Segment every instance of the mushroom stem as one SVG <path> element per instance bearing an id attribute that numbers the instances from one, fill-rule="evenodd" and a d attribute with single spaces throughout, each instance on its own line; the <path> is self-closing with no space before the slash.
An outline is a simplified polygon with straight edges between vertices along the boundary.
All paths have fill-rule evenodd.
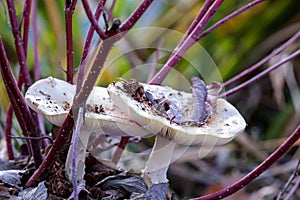
<path id="1" fill-rule="evenodd" d="M 164 183 L 168 183 L 167 175 L 167 171 L 170 164 L 174 149 L 175 149 L 176 143 L 165 138 L 160 135 L 157 135 L 156 138 L 153 149 L 147 162 L 144 170 L 143 171 L 145 180 L 150 179 L 151 182 L 150 185 L 155 184 Z"/>
<path id="2" fill-rule="evenodd" d="M 75 149 L 76 153 L 76 165 L 75 163 L 77 174 L 77 180 L 79 183 L 83 180 L 85 172 L 85 164 L 86 150 L 89 137 L 91 133 L 91 132 L 86 130 L 83 128 L 81 128 L 77 147 L 74 146 L 75 134 L 73 134 L 72 139 L 72 144 L 69 149 L 65 165 L 66 167 L 66 175 L 69 180 L 72 180 L 73 175 L 72 171 L 73 167 L 73 153 L 74 147 L 78 149 Z"/>
<path id="3" fill-rule="evenodd" d="M 79 108 L 77 123 L 76 124 L 76 129 L 72 137 L 72 144 L 69 149 L 65 165 L 66 173 L 67 178 L 70 180 L 76 181 L 77 178 L 77 182 L 80 183 L 82 182 L 84 177 L 85 171 L 85 163 L 86 151 L 88 143 L 89 138 L 91 134 L 91 131 L 86 128 L 82 123 L 83 115 L 82 107 Z"/>

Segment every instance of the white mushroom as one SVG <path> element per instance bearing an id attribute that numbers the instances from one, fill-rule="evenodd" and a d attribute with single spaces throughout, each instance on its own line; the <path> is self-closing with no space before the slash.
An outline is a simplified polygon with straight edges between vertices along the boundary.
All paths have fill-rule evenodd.
<path id="1" fill-rule="evenodd" d="M 157 135 L 154 147 L 144 170 L 144 174 L 150 178 L 152 184 L 164 183 L 168 182 L 166 175 L 167 170 L 170 163 L 173 151 L 175 147 L 175 143 L 187 145 L 200 145 L 210 147 L 217 145 L 221 145 L 229 142 L 245 129 L 246 124 L 243 118 L 239 113 L 237 109 L 224 99 L 216 98 L 220 90 L 220 84 L 215 83 L 203 89 L 203 83 L 197 78 L 193 78 L 193 94 L 175 90 L 166 86 L 150 85 L 138 82 L 134 80 L 123 80 L 120 82 L 113 83 L 108 86 L 108 92 L 111 98 L 117 106 L 131 118 L 141 124 L 144 128 Z M 194 113 L 195 111 L 202 113 Z"/>
<path id="2" fill-rule="evenodd" d="M 94 87 L 89 97 L 86 102 L 84 123 L 80 130 L 80 138 L 78 145 L 77 163 L 76 164 L 77 168 L 78 180 L 80 183 L 83 179 L 85 166 L 85 157 L 87 145 L 91 132 L 98 132 L 102 134 L 117 136 L 136 136 L 145 137 L 149 136 L 149 131 L 147 131 L 134 121 L 129 119 L 125 114 L 118 109 L 111 100 L 107 92 L 106 88 L 98 87 Z M 50 76 L 49 78 L 40 80 L 34 83 L 27 91 L 25 97 L 26 102 L 32 109 L 41 114 L 52 123 L 58 126 L 62 125 L 72 105 L 73 98 L 75 94 L 76 86 Z M 72 153 L 73 145 L 70 146 L 66 163 L 66 175 L 71 181 L 72 175 Z M 72 143 L 74 139 L 72 138 Z"/>

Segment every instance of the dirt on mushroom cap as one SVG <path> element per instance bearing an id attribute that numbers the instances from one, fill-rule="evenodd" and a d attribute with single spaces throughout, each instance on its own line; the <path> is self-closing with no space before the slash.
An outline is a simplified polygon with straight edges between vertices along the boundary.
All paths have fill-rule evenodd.
<path id="1" fill-rule="evenodd" d="M 124 136 L 138 134 L 142 137 L 146 137 L 152 135 L 136 122 L 130 119 L 114 105 L 107 92 L 106 88 L 100 87 L 94 87 L 86 103 L 85 121 L 84 125 L 92 131 L 99 131 L 106 134 Z M 48 77 L 48 78 L 37 81 L 27 90 L 25 97 L 26 102 L 32 109 L 41 114 L 52 123 L 58 126 L 61 126 L 69 111 L 71 109 L 73 98 L 75 94 L 76 86 L 52 77 Z"/>
<path id="2" fill-rule="evenodd" d="M 215 112 L 206 123 L 201 126 L 196 126 L 194 125 L 173 123 L 163 112 L 157 112 L 157 109 L 153 109 L 153 105 L 146 101 L 136 101 L 132 96 L 133 90 L 127 90 L 125 85 L 129 81 L 124 81 L 113 83 L 108 86 L 108 92 L 116 105 L 131 118 L 139 123 L 146 129 L 156 134 L 160 134 L 178 143 L 187 145 L 196 144 L 223 144 L 228 142 L 234 138 L 235 136 L 243 131 L 246 125 L 245 121 L 236 108 L 224 99 L 217 99 L 216 108 Z M 149 91 L 155 96 L 154 98 L 158 99 L 163 97 L 171 99 L 171 101 L 176 101 L 177 105 L 185 116 L 191 115 L 191 103 L 193 99 L 193 94 L 175 90 L 166 86 L 149 85 L 143 83 L 139 83 L 143 88 L 144 91 Z"/>

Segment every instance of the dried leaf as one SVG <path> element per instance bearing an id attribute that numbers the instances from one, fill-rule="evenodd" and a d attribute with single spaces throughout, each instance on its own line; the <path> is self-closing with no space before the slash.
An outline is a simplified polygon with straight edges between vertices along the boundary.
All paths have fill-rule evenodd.
<path id="1" fill-rule="evenodd" d="M 153 200 L 160 200 L 165 199 L 167 198 L 168 188 L 168 183 L 159 183 L 161 184 L 156 184 L 152 186 L 151 187 L 146 193 L 144 196 L 146 199 Z"/>
<path id="2" fill-rule="evenodd" d="M 182 124 L 185 120 L 185 119 L 182 113 L 174 102 L 170 102 L 169 107 L 169 111 L 168 109 L 167 114 L 172 124 L 172 122 L 174 122 L 178 124 Z"/>
<path id="3" fill-rule="evenodd" d="M 44 182 L 40 182 L 37 187 L 32 188 L 28 188 L 23 191 L 19 193 L 19 197 L 20 197 L 24 200 L 46 200 L 47 198 L 47 188 L 45 186 Z"/>
<path id="4" fill-rule="evenodd" d="M 207 103 L 211 106 L 213 114 L 214 114 L 216 109 L 218 96 L 222 89 L 222 84 L 218 82 L 212 82 L 211 84 L 207 86 Z"/>
<path id="5" fill-rule="evenodd" d="M 124 173 L 116 175 L 113 176 L 110 176 L 102 180 L 101 182 L 97 183 L 97 186 L 100 186 L 102 190 L 109 190 L 116 189 L 125 191 L 129 193 L 144 193 L 147 191 L 147 187 L 143 179 L 139 176 L 128 176 Z"/>
<path id="6" fill-rule="evenodd" d="M 200 122 L 204 120 L 207 115 L 206 110 L 206 104 L 205 104 L 207 97 L 207 93 L 206 84 L 202 80 L 197 77 L 193 77 L 191 78 L 192 84 L 192 92 L 195 97 L 196 102 L 195 103 L 193 107 L 193 111 L 192 115 L 190 119 L 192 121 Z"/>
<path id="7" fill-rule="evenodd" d="M 26 171 L 22 170 L 3 170 L 5 171 L 0 171 L 0 181 L 4 183 L 8 184 L 17 188 L 19 188 L 20 183 L 21 185 L 20 177 L 20 173 L 24 173 Z"/>

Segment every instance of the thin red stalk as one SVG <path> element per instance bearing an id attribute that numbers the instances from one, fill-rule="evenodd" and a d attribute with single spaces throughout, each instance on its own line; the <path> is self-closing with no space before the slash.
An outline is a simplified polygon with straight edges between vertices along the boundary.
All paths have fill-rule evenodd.
<path id="1" fill-rule="evenodd" d="M 120 159 L 124 149 L 125 149 L 126 146 L 128 142 L 130 137 L 122 137 L 118 145 L 116 150 L 113 155 L 112 159 L 112 163 L 117 164 Z"/>
<path id="2" fill-rule="evenodd" d="M 96 81 L 98 77 L 106 59 L 113 45 L 116 40 L 110 39 L 101 42 L 96 51 L 94 55 L 93 61 L 89 71 L 89 73 L 84 81 L 83 80 L 82 87 L 79 89 L 78 87 L 78 91 L 75 96 L 73 102 L 73 106 L 76 108 L 84 102 L 85 102 L 93 88 Z"/>
<path id="3" fill-rule="evenodd" d="M 204 28 L 207 24 L 214 14 L 215 12 L 223 2 L 223 0 L 216 0 L 208 9 L 207 11 L 199 22 L 188 36 L 184 42 L 178 44 L 174 51 L 168 60 L 162 68 L 154 77 L 150 82 L 150 84 L 160 84 L 170 71 L 180 59 L 185 52 L 196 42 L 196 38 Z M 180 46 L 178 45 L 181 44 Z"/>
<path id="4" fill-rule="evenodd" d="M 74 67 L 74 57 L 73 44 L 72 25 L 72 16 L 74 12 L 77 1 L 75 0 L 74 0 L 71 2 L 68 1 L 70 0 L 66 0 L 65 3 L 65 21 L 66 27 L 65 25 L 66 31 L 66 41 L 67 59 L 67 82 L 71 83 L 72 84 L 73 83 Z"/>
<path id="5" fill-rule="evenodd" d="M 91 44 L 94 33 L 95 30 L 93 26 L 91 25 L 89 29 L 83 51 L 82 56 L 79 67 L 77 75 L 77 84 L 76 91 L 79 92 L 80 88 L 81 88 L 84 77 L 84 73 L 86 65 L 86 63 L 85 61 L 87 56 L 90 49 Z M 97 7 L 94 15 L 96 20 L 98 21 L 102 12 L 104 6 L 106 2 L 106 0 L 101 0 L 98 5 Z"/>
<path id="6" fill-rule="evenodd" d="M 93 15 L 88 2 L 87 0 L 82 0 L 82 3 L 89 20 L 90 20 L 91 24 L 94 28 L 98 34 L 101 39 L 103 40 L 107 38 L 107 36 L 100 26 L 99 25 L 97 20 Z"/>
<path id="7" fill-rule="evenodd" d="M 239 85 L 229 90 L 224 93 L 223 93 L 218 97 L 223 97 L 228 96 L 254 83 L 271 72 L 272 71 L 279 67 L 283 64 L 296 57 L 300 55 L 300 50 L 297 50 L 292 54 L 283 59 L 275 64 L 271 66 L 262 72 L 253 77 L 247 81 L 246 81 Z"/>
<path id="8" fill-rule="evenodd" d="M 33 40 L 34 58 L 34 79 L 35 81 L 39 80 L 41 76 L 40 75 L 39 55 L 38 52 L 38 35 L 37 16 L 37 0 L 34 0 L 33 3 L 33 25 Z M 37 124 L 40 129 L 41 136 L 46 136 L 46 132 L 44 126 L 44 118 L 39 115 L 36 116 Z M 48 139 L 43 139 L 43 143 L 44 147 L 46 147 L 50 144 Z"/>
<path id="9" fill-rule="evenodd" d="M 25 188 L 33 186 L 39 184 L 37 183 L 44 179 L 52 167 L 54 163 L 60 155 L 66 153 L 70 144 L 70 138 L 72 134 L 72 131 L 74 124 L 72 109 L 71 109 L 66 118 L 61 128 L 60 129 L 54 142 L 45 159 L 39 167 L 29 179 L 25 184 Z"/>
<path id="10" fill-rule="evenodd" d="M 212 31 L 226 22 L 238 15 L 251 8 L 258 4 L 266 0 L 256 0 L 246 5 L 235 11 L 221 20 L 217 22 L 217 23 L 210 27 L 206 30 L 200 34 L 196 37 L 196 41 L 198 41 L 204 37 Z"/>
<path id="11" fill-rule="evenodd" d="M 10 137 L 11 135 L 12 122 L 13 112 L 13 108 L 11 103 L 10 102 L 8 109 L 6 117 L 6 127 L 5 129 L 7 146 L 8 152 L 8 157 L 11 158 L 12 158 L 10 154 L 12 154 L 9 152 L 13 152 L 12 147 L 12 141 Z M 23 83 L 22 77 L 23 76 L 19 75 L 17 85 L 20 91 Z M 28 145 L 28 151 L 31 156 L 32 154 L 31 150 L 30 146 L 31 146 L 29 141 L 27 139 Z M 19 121 L 20 125 L 20 127 L 25 127 L 25 122 L 21 121 Z M 24 136 L 26 136 L 27 138 L 28 134 L 27 131 L 23 131 Z M 20 71 L 19 73 L 21 73 Z"/>
<path id="12" fill-rule="evenodd" d="M 15 5 L 14 4 L 14 0 L 6 0 L 9 13 L 9 16 L 13 34 L 14 38 L 15 46 L 21 70 L 20 68 L 20 71 L 23 72 L 19 74 L 23 76 L 24 76 L 25 90 L 29 89 L 28 88 L 31 84 L 30 76 L 28 70 L 28 66 L 27 68 L 25 49 L 24 51 L 23 43 L 20 32 L 18 24 L 18 19 L 16 13 Z"/>
<path id="13" fill-rule="evenodd" d="M 6 117 L 6 125 L 5 129 L 6 139 L 6 144 L 8 153 L 8 157 L 11 161 L 12 160 L 14 159 L 12 147 L 11 133 L 12 124 L 13 110 L 12 104 L 10 103 L 8 107 L 8 109 Z M 17 84 L 19 89 L 21 89 L 23 81 L 22 80 L 22 76 L 19 75 Z M 27 134 L 27 132 L 23 132 L 23 134 Z M 31 152 L 30 149 L 29 152 Z M 25 125 L 24 126 L 25 128 Z"/>
<path id="14" fill-rule="evenodd" d="M 286 153 L 299 138 L 300 136 L 300 125 L 299 125 L 289 138 L 287 138 L 284 143 L 281 144 L 269 157 L 247 175 L 235 183 L 219 191 L 212 194 L 197 198 L 192 199 L 194 200 L 213 200 L 222 199 L 236 192 L 244 187 L 251 182 L 257 177 L 272 166 L 278 159 Z"/>
<path id="15" fill-rule="evenodd" d="M 11 136 L 12 120 L 13 110 L 11 106 L 9 106 L 6 116 L 6 122 L 5 126 L 6 125 L 5 129 L 6 145 L 7 149 L 8 157 L 9 160 L 13 160 L 14 159 L 14 155 L 13 150 Z"/>
<path id="16" fill-rule="evenodd" d="M 200 12 L 198 14 L 191 24 L 181 40 L 177 46 L 178 47 L 180 47 L 182 44 L 192 32 L 203 17 L 209 9 L 209 8 L 212 4 L 215 1 L 213 0 L 206 0 L 201 8 Z"/>
<path id="17" fill-rule="evenodd" d="M 153 1 L 154 0 L 143 0 L 135 10 L 129 17 L 120 27 L 120 32 L 124 32 L 130 30 L 142 16 L 149 7 Z"/>
<path id="18" fill-rule="evenodd" d="M 93 26 L 91 25 L 88 32 L 86 39 L 86 41 L 84 47 L 80 64 L 85 60 L 88 54 L 89 50 L 92 40 L 94 33 L 95 30 Z M 100 0 L 95 12 L 94 16 L 97 21 L 98 21 L 103 10 L 103 8 L 106 2 L 106 0 Z"/>
<path id="19" fill-rule="evenodd" d="M 34 58 L 34 77 L 35 81 L 39 80 L 40 78 L 40 69 L 39 62 L 38 45 L 38 37 L 37 20 L 37 0 L 34 0 L 33 5 L 33 40 Z"/>
<path id="20" fill-rule="evenodd" d="M 22 130 L 23 132 L 27 132 L 28 136 L 32 137 L 36 137 L 38 136 L 38 132 L 36 128 L 35 124 L 29 109 L 26 104 L 23 96 L 17 85 L 10 68 L 9 64 L 4 47 L 2 41 L 1 37 L 0 39 L 0 54 L 1 72 L 4 84 L 5 84 L 6 90 L 9 96 L 10 101 L 16 114 L 17 118 L 20 123 L 20 127 L 22 124 Z M 36 168 L 37 167 L 41 164 L 42 160 L 42 158 L 38 141 L 31 141 L 31 148 L 33 155 L 33 156 Z"/>
<path id="21" fill-rule="evenodd" d="M 27 55 L 28 43 L 29 30 L 30 20 L 31 4 L 32 1 L 30 0 L 26 0 L 24 3 L 23 17 L 24 21 L 23 34 L 23 45 L 25 53 L 25 57 Z"/>
<path id="22" fill-rule="evenodd" d="M 231 79 L 227 81 L 224 83 L 224 87 L 225 87 L 231 84 L 236 81 L 240 80 L 240 79 L 256 70 L 256 69 L 260 67 L 267 62 L 276 55 L 280 53 L 281 52 L 292 43 L 297 39 L 300 37 L 300 31 L 297 32 L 297 33 L 282 45 L 267 56 L 263 59 L 259 61 L 259 62 L 248 68 L 239 74 L 235 76 Z"/>
<path id="23" fill-rule="evenodd" d="M 23 46 L 25 55 L 25 59 L 27 58 L 28 42 L 29 32 L 30 20 L 30 16 L 31 10 L 32 0 L 26 0 L 24 4 L 22 19 L 19 25 L 19 30 L 21 30 L 22 22 L 24 23 L 23 30 Z M 20 73 L 18 77 L 18 87 L 21 89 L 24 82 L 23 78 L 23 70 L 20 70 Z M 37 115 L 33 110 L 32 112 L 32 117 L 36 123 L 37 127 L 38 125 L 38 120 Z M 25 89 L 27 89 L 28 85 L 27 87 L 25 83 Z M 28 71 L 27 67 L 25 70 Z M 30 81 L 29 83 L 31 84 Z M 29 151 L 30 153 L 30 148 Z"/>

